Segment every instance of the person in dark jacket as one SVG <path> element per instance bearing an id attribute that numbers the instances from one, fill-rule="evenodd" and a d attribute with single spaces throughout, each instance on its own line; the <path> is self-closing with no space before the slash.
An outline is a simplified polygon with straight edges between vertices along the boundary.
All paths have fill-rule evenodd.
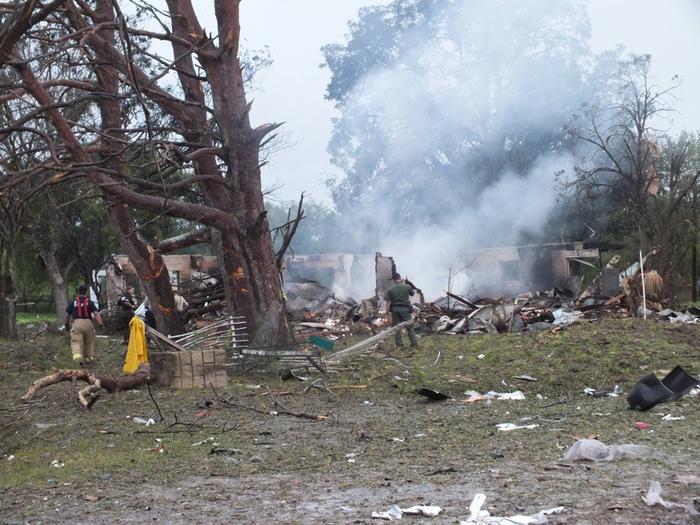
<path id="1" fill-rule="evenodd" d="M 392 319 L 392 325 L 395 326 L 403 322 L 411 319 L 411 308 L 410 297 L 414 295 L 414 288 L 401 280 L 401 276 L 396 272 L 393 277 L 394 283 L 386 292 L 384 298 L 387 302 L 387 310 L 391 313 Z M 407 331 L 412 347 L 418 346 L 417 339 L 412 325 L 408 325 Z M 402 346 L 401 332 L 400 330 L 395 333 L 395 343 L 397 347 Z"/>
<path id="2" fill-rule="evenodd" d="M 133 286 L 129 286 L 125 292 L 118 299 L 117 304 L 120 308 L 119 317 L 119 328 L 123 333 L 123 339 L 122 343 L 126 344 L 128 342 L 130 329 L 129 324 L 134 314 L 134 312 L 138 306 L 138 300 L 135 294 L 135 289 Z"/>

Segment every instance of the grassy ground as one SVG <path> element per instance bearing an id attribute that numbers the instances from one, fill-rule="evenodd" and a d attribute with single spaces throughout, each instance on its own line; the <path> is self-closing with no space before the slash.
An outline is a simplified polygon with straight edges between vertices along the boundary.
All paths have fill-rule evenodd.
<path id="1" fill-rule="evenodd" d="M 56 314 L 54 313 L 29 313 L 21 312 L 17 314 L 17 323 L 20 325 L 43 322 L 55 324 L 57 323 Z"/>
<path id="2" fill-rule="evenodd" d="M 679 364 L 696 375 L 700 370 L 700 328 L 620 318 L 576 325 L 558 334 L 544 333 L 489 336 L 426 336 L 416 352 L 386 343 L 374 353 L 356 358 L 322 377 L 327 390 L 308 386 L 319 374 L 309 373 L 311 381 L 281 381 L 274 373 L 231 376 L 229 386 L 217 393 L 233 404 L 227 406 L 210 390 L 175 391 L 152 388 L 155 404 L 147 389 L 102 397 L 88 413 L 75 408 L 68 384 L 51 386 L 30 406 L 17 401 L 31 381 L 55 368 L 70 366 L 67 336 L 41 335 L 36 342 L 0 343 L 0 523 L 112 523 L 117 522 L 194 523 L 371 523 L 370 512 L 386 510 L 390 505 L 436 504 L 445 510 L 436 518 L 403 518 L 413 523 L 455 523 L 468 517 L 468 506 L 477 491 L 487 494 L 487 510 L 496 515 L 531 513 L 562 504 L 566 513 L 549 519 L 553 523 L 700 523 L 692 509 L 700 499 L 698 439 L 700 397 L 690 396 L 643 413 L 628 411 L 624 397 L 591 398 L 581 392 L 586 387 L 630 390 L 638 378 L 652 370 L 660 375 Z M 607 444 L 636 443 L 653 447 L 653 458 L 601 464 L 562 462 L 564 451 L 580 437 L 596 436 Z M 99 338 L 97 371 L 119 371 L 123 347 L 115 339 Z M 660 480 L 666 499 L 687 505 L 687 509 L 648 508 L 641 500 L 651 480 Z M 514 391 L 523 390 L 526 400 L 465 403 L 465 391 Z M 413 393 L 417 387 L 429 387 L 453 396 L 450 401 L 431 403 Z M 497 423 L 538 424 L 537 428 L 500 432 Z M 318 421 L 282 414 L 286 411 L 324 416 Z M 159 421 L 149 427 L 133 422 L 136 416 Z M 648 422 L 649 431 L 636 430 L 635 421 Z M 685 416 L 685 420 L 663 421 L 662 415 Z M 209 411 L 196 408 L 204 400 L 213 401 Z M 524 374 L 538 378 L 537 383 L 515 379 Z"/>

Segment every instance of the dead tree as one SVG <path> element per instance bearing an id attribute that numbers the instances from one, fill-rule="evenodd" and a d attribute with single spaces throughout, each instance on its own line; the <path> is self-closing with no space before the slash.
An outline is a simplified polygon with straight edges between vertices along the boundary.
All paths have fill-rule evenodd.
<path id="1" fill-rule="evenodd" d="M 676 84 L 667 89 L 660 89 L 653 85 L 649 73 L 650 57 L 636 57 L 623 65 L 617 100 L 603 107 L 593 106 L 585 113 L 585 122 L 578 138 L 591 147 L 589 159 L 580 167 L 571 185 L 582 195 L 587 195 L 589 199 L 600 196 L 607 197 L 627 213 L 633 222 L 630 234 L 638 237 L 642 251 L 657 250 L 656 266 L 668 285 L 674 283 L 691 245 L 693 214 L 693 199 L 700 188 L 700 159 L 692 155 L 694 137 L 685 135 L 672 139 L 654 127 L 672 109 L 666 104 Z"/>
<path id="2" fill-rule="evenodd" d="M 138 209 L 155 216 L 170 216 L 209 227 L 221 268 L 229 310 L 247 318 L 253 346 L 285 345 L 291 341 L 283 305 L 283 296 L 263 201 L 260 176 L 260 151 L 278 125 L 251 126 L 239 51 L 239 0 L 214 0 L 213 5 L 217 26 L 209 33 L 200 25 L 191 0 L 167 0 L 164 12 L 139 1 L 129 3 L 161 24 L 161 31 L 146 31 L 121 8 L 128 4 L 117 0 L 58 0 L 51 2 L 29 1 L 12 7 L 0 29 L 0 62 L 18 78 L 14 85 L 7 86 L 8 96 L 21 102 L 22 111 L 0 133 L 11 134 L 38 121 L 48 124 L 52 132 L 44 137 L 46 150 L 57 154 L 47 155 L 42 165 L 58 184 L 63 177 L 80 176 L 98 188 L 110 209 L 111 219 L 132 259 L 143 264 L 142 272 L 151 277 L 150 284 L 164 314 L 172 308 L 171 295 L 165 290 L 167 273 L 157 250 L 142 237 L 131 210 Z M 174 58 L 156 55 L 147 46 L 154 40 L 168 42 Z M 165 87 L 173 72 L 178 86 Z M 61 77 L 50 74 L 61 68 Z M 86 105 L 93 109 L 78 113 Z"/>

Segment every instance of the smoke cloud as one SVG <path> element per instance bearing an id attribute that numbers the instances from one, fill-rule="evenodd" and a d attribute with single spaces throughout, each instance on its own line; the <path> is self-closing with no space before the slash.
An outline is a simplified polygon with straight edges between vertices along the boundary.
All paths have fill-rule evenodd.
<path id="1" fill-rule="evenodd" d="M 354 186 L 336 191 L 336 207 L 353 226 L 347 233 L 356 253 L 380 252 L 394 257 L 399 271 L 421 286 L 429 297 L 441 295 L 447 286 L 448 268 L 458 269 L 466 265 L 464 250 L 471 248 L 513 245 L 540 237 L 557 203 L 555 172 L 572 173 L 576 154 L 563 131 L 575 111 L 592 95 L 594 83 L 589 80 L 595 67 L 587 45 L 591 33 L 584 6 L 577 1 L 547 2 L 532 0 L 522 2 L 464 1 L 436 2 L 437 9 L 425 15 L 429 21 L 403 35 L 403 51 L 392 67 L 377 67 L 355 82 L 354 87 L 343 100 L 342 113 L 329 149 Z M 473 284 L 464 271 L 452 289 L 465 293 Z"/>

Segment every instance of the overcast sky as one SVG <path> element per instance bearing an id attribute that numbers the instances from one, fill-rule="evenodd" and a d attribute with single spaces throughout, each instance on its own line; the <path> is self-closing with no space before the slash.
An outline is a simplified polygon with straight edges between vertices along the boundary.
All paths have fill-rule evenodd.
<path id="1" fill-rule="evenodd" d="M 281 186 L 275 193 L 278 198 L 288 200 L 297 199 L 302 190 L 308 192 L 314 200 L 330 201 L 324 181 L 338 172 L 330 165 L 326 149 L 335 110 L 323 97 L 329 77 L 328 70 L 318 67 L 324 61 L 320 49 L 324 44 L 343 41 L 348 21 L 356 17 L 358 9 L 363 6 L 390 3 L 386 1 L 346 0 L 244 0 L 241 5 L 241 21 L 242 33 L 248 47 L 254 49 L 269 46 L 274 62 L 272 66 L 258 75 L 252 115 L 254 124 L 285 121 L 283 131 L 289 146 L 273 155 L 263 172 L 265 186 Z M 659 85 L 668 85 L 673 75 L 679 75 L 684 82 L 676 92 L 677 99 L 673 130 L 700 130 L 700 72 L 697 55 L 700 48 L 700 0 L 590 0 L 589 9 L 592 24 L 594 52 L 622 44 L 631 52 L 653 54 L 653 73 Z"/>

